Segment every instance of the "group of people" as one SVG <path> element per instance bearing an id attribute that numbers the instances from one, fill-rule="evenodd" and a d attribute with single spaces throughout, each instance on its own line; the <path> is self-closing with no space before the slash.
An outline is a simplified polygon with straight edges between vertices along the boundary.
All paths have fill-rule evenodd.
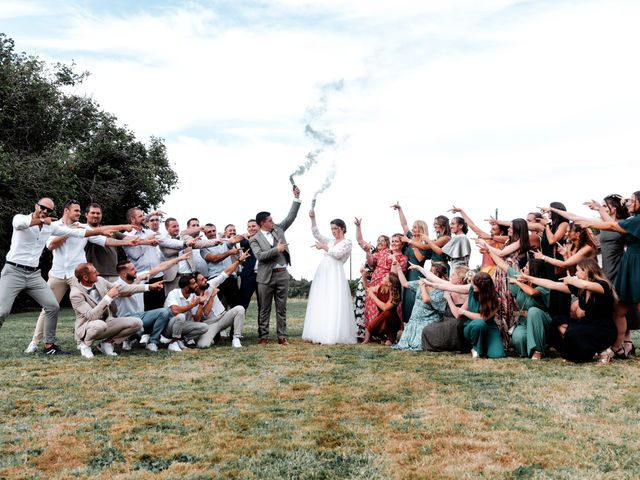
<path id="1" fill-rule="evenodd" d="M 433 220 L 434 235 L 430 235 L 426 222 L 417 219 L 410 228 L 400 203 L 391 206 L 399 213 L 401 231 L 391 236 L 379 235 L 375 246 L 363 239 L 361 219 L 355 218 L 357 244 L 367 253 L 356 292 L 354 316 L 345 308 L 340 275 L 333 274 L 334 292 L 331 288 L 329 263 L 338 264 L 347 258 L 352 244 L 343 238 L 346 227 L 340 219 L 332 222 L 333 242 L 320 236 L 311 213 L 314 234 L 327 256 L 319 268 L 312 285 L 303 338 L 322 343 L 367 343 L 376 340 L 400 350 L 470 352 L 473 358 L 503 358 L 510 352 L 523 358 L 542 359 L 553 351 L 570 361 L 579 362 L 627 358 L 636 352 L 629 331 L 638 328 L 638 309 L 640 296 L 640 191 L 628 197 L 609 195 L 600 203 L 592 200 L 584 203 L 600 214 L 600 220 L 572 214 L 559 201 L 511 221 L 488 218 L 488 231 L 480 229 L 461 207 L 451 207 L 452 219 L 442 214 Z M 474 241 L 483 257 L 477 272 L 468 267 L 473 244 L 467 235 L 470 229 L 477 235 Z M 324 331 L 316 319 L 327 306 L 324 322 Z"/>
<path id="2" fill-rule="evenodd" d="M 221 236 L 213 223 L 202 225 L 197 218 L 189 219 L 183 231 L 174 217 L 164 219 L 165 232 L 160 232 L 161 212 L 156 211 L 146 214 L 138 207 L 126 211 L 127 224 L 102 226 L 102 210 L 99 204 L 91 203 L 84 210 L 87 223 L 80 223 L 81 207 L 77 200 L 69 199 L 63 204 L 61 217 L 56 220 L 54 200 L 47 197 L 39 199 L 31 213 L 14 215 L 11 244 L 0 278 L 0 327 L 10 313 L 15 299 L 23 290 L 43 308 L 35 324 L 33 338 L 24 352 L 30 354 L 38 351 L 42 342 L 46 355 L 66 354 L 55 342 L 60 303 L 67 291 L 75 314 L 74 336 L 79 353 L 86 358 L 94 358 L 94 346 L 106 356 L 117 356 L 115 345 L 125 351 L 137 344 L 152 352 L 166 347 L 170 352 L 180 352 L 186 348 L 208 348 L 224 334 L 231 336 L 231 347 L 240 348 L 246 308 L 256 292 L 259 311 L 259 344 L 268 344 L 270 312 L 275 300 L 278 344 L 287 345 L 286 304 L 288 293 L 290 255 L 284 232 L 293 222 L 300 207 L 299 190 L 296 186 L 289 215 L 281 223 L 275 224 L 269 212 L 263 211 L 247 222 L 247 234 L 237 235 L 235 225 L 227 225 Z M 53 259 L 47 282 L 42 276 L 39 265 L 44 247 L 51 251 Z"/>
<path id="3" fill-rule="evenodd" d="M 325 252 L 311 285 L 302 338 L 319 344 L 346 344 L 380 342 L 400 350 L 451 351 L 468 352 L 475 358 L 503 358 L 510 352 L 525 358 L 541 359 L 553 351 L 573 362 L 626 358 L 636 352 L 629 333 L 636 328 L 640 292 L 640 191 L 627 198 L 611 194 L 601 202 L 585 202 L 602 217 L 598 221 L 567 212 L 559 201 L 511 221 L 488 218 L 489 230 L 481 230 L 462 208 L 452 207 L 452 219 L 442 214 L 434 218 L 432 236 L 425 221 L 415 220 L 410 228 L 400 203 L 391 206 L 399 213 L 400 233 L 378 236 L 375 246 L 364 240 L 361 219 L 355 218 L 357 244 L 367 253 L 354 301 L 342 268 L 352 252 L 352 242 L 346 238 L 347 226 L 341 218 L 330 221 L 331 237 L 325 237 L 319 229 L 313 208 L 309 214 L 316 249 Z M 293 186 L 294 199 L 286 219 L 276 225 L 269 212 L 262 211 L 247 223 L 247 234 L 237 235 L 235 225 L 227 225 L 221 236 L 212 222 L 201 226 L 197 218 L 189 219 L 183 231 L 174 217 L 164 219 L 166 232 L 160 233 L 160 212 L 145 213 L 137 207 L 127 211 L 127 224 L 102 226 L 102 208 L 94 202 L 85 208 L 86 224 L 79 223 L 82 209 L 76 199 L 65 202 L 61 219 L 53 221 L 54 201 L 46 196 L 37 202 L 31 214 L 14 216 L 12 242 L 0 280 L 0 325 L 9 314 L 15 298 L 23 289 L 43 307 L 26 353 L 36 352 L 43 341 L 45 354 L 64 354 L 55 343 L 59 304 L 67 290 L 76 316 L 74 336 L 82 357 L 92 358 L 94 343 L 104 355 L 116 355 L 114 344 L 129 351 L 136 342 L 153 352 L 165 345 L 169 351 L 210 347 L 228 328 L 233 347 L 240 348 L 245 311 L 255 292 L 258 301 L 258 344 L 269 344 L 269 317 L 275 302 L 278 344 L 287 345 L 286 307 L 291 259 L 285 233 L 296 219 L 300 206 L 300 190 Z M 38 266 L 44 246 L 53 251 L 53 264 L 45 283 Z M 467 235 L 472 230 L 483 261 L 476 272 L 468 267 L 473 244 Z"/>

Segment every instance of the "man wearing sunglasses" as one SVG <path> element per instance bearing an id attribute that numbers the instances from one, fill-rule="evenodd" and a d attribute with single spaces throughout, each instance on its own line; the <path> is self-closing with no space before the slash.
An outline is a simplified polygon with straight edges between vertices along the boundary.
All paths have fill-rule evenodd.
<path id="1" fill-rule="evenodd" d="M 45 310 L 44 331 L 45 354 L 56 355 L 64 353 L 54 342 L 59 306 L 55 296 L 43 278 L 39 268 L 39 260 L 46 243 L 51 235 L 72 237 L 76 238 L 96 236 L 111 233 L 113 227 L 102 227 L 90 230 L 79 228 L 71 228 L 65 225 L 53 224 L 51 215 L 54 211 L 54 203 L 51 198 L 43 197 L 34 205 L 34 211 L 30 214 L 16 214 L 13 219 L 13 231 L 10 249 L 6 257 L 6 261 L 0 279 L 0 328 L 9 314 L 15 299 L 20 292 L 24 291 L 36 301 Z"/>
<path id="2" fill-rule="evenodd" d="M 49 271 L 47 283 L 59 303 L 70 288 L 78 282 L 75 275 L 75 269 L 79 264 L 87 262 L 85 251 L 87 242 L 104 247 L 112 247 L 132 245 L 134 238 L 130 237 L 120 240 L 103 236 L 99 236 L 76 238 L 52 235 L 47 241 L 46 246 L 53 254 L 53 260 L 51 270 Z M 61 225 L 76 229 L 83 228 L 91 229 L 92 227 L 80 224 L 81 208 L 78 200 L 70 199 L 63 204 L 63 216 L 50 225 Z M 43 339 L 44 330 L 45 310 L 43 309 L 38 318 L 32 339 L 24 353 L 33 353 L 37 351 L 38 345 Z M 111 228 L 120 231 L 131 231 L 131 225 L 116 225 Z"/>

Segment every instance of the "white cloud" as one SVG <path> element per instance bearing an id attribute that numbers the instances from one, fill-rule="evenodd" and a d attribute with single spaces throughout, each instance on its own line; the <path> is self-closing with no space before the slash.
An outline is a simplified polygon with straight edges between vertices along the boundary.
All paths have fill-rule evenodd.
<path id="1" fill-rule="evenodd" d="M 192 3 L 164 10 L 139 10 L 128 16 L 81 11 L 62 4 L 63 20 L 51 18 L 57 33 L 28 31 L 15 41 L 59 60 L 75 59 L 80 68 L 93 72 L 85 89 L 143 138 L 151 134 L 167 137 L 168 152 L 181 178 L 180 190 L 167 199 L 166 208 L 183 223 L 194 214 L 204 221 L 243 224 L 261 208 L 270 209 L 276 219 L 285 215 L 291 198 L 288 176 L 315 145 L 304 135 L 304 111 L 317 101 L 322 83 L 344 78 L 345 90 L 329 97 L 329 109 L 318 125 L 332 129 L 343 143 L 335 154 L 337 173 L 333 186 L 318 199 L 319 224 L 341 216 L 351 228 L 353 216 L 363 216 L 366 238 L 398 230 L 397 216 L 388 206 L 400 199 L 411 220 L 430 220 L 455 204 L 465 208 L 474 219 L 481 220 L 498 208 L 502 218 L 522 217 L 536 205 L 559 200 L 584 214 L 580 203 L 588 198 L 637 190 L 638 125 L 640 67 L 634 60 L 640 34 L 634 22 L 640 13 L 637 2 L 579 2 L 450 1 L 444 2 L 327 0 L 319 1 L 280 0 L 259 5 L 233 4 L 234 14 Z M 288 236 L 293 248 L 294 274 L 311 277 L 321 254 L 308 250 L 312 241 L 306 216 L 310 197 L 323 181 L 334 154 L 328 151 L 308 174 L 298 179 L 306 203 Z M 364 258 L 357 252 L 354 265 Z"/>

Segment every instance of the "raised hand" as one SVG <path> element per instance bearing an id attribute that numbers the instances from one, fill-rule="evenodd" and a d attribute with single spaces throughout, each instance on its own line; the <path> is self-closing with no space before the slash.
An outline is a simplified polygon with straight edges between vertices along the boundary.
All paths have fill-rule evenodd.
<path id="1" fill-rule="evenodd" d="M 449 212 L 454 213 L 459 213 L 463 211 L 462 209 L 457 207 L 453 205 L 451 209 L 448 210 Z"/>
<path id="2" fill-rule="evenodd" d="M 149 289 L 152 290 L 158 291 L 163 289 L 164 288 L 163 281 L 159 281 L 151 284 L 149 284 Z"/>
<path id="3" fill-rule="evenodd" d="M 359 218 L 355 217 L 354 222 L 355 226 L 359 228 L 361 227 L 361 224 L 362 218 Z"/>
<path id="4" fill-rule="evenodd" d="M 395 210 L 401 210 L 402 208 L 399 203 L 399 201 L 389 207 Z"/>
<path id="5" fill-rule="evenodd" d="M 593 200 L 583 202 L 583 205 L 585 205 L 592 210 L 598 211 L 602 206 L 600 203 L 592 199 Z"/>

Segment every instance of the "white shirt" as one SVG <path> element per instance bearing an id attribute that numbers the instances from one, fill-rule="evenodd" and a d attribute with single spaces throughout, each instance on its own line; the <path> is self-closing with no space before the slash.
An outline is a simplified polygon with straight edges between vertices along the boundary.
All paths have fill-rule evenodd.
<path id="1" fill-rule="evenodd" d="M 184 297 L 180 288 L 177 288 L 168 293 L 163 307 L 169 308 L 174 305 L 181 307 L 185 306 L 193 302 L 196 294 L 192 293 L 186 298 Z M 190 311 L 186 313 L 188 320 L 192 320 L 194 315 L 196 315 L 198 310 L 199 305 L 195 305 Z"/>
<path id="2" fill-rule="evenodd" d="M 50 226 L 46 224 L 30 226 L 32 215 L 17 214 L 13 218 L 13 231 L 10 249 L 5 260 L 21 265 L 37 268 L 38 266 L 40 257 L 47 241 L 51 235 L 63 236 L 64 235 L 73 238 L 84 238 L 85 234 L 85 229 L 70 228 L 53 222 Z"/>
<path id="3" fill-rule="evenodd" d="M 224 314 L 226 310 L 224 306 L 220 300 L 217 295 L 213 299 L 214 304 L 207 318 L 217 318 Z M 209 287 L 206 291 L 210 294 L 216 286 L 217 287 L 225 281 L 229 277 L 224 271 L 216 277 L 208 281 Z"/>
<path id="4" fill-rule="evenodd" d="M 77 238 L 67 236 L 67 239 L 58 247 L 52 251 L 53 255 L 52 267 L 48 275 L 59 279 L 74 278 L 75 272 L 75 268 L 81 263 L 86 263 L 85 248 L 87 241 L 100 245 L 104 247 L 106 243 L 106 237 L 100 235 L 98 236 Z M 77 230 L 81 229 L 91 230 L 92 228 L 88 225 L 82 224 L 75 222 L 67 227 Z M 57 236 L 50 236 L 46 243 L 48 247 Z M 61 219 L 51 224 L 66 226 Z"/>
<path id="5" fill-rule="evenodd" d="M 143 245 L 138 246 L 130 246 L 124 247 L 125 252 L 130 261 L 132 262 L 138 271 L 148 271 L 160 264 L 163 260 L 163 256 L 158 246 Z M 172 248 L 181 251 L 184 247 L 184 241 L 170 238 L 167 234 L 160 234 L 155 237 L 159 242 L 161 247 Z M 152 230 L 146 229 L 147 230 L 133 231 L 126 234 L 130 236 L 136 236 L 141 238 L 145 238 L 154 233 Z M 161 271 L 153 278 L 157 278 L 163 276 Z"/>
<path id="6" fill-rule="evenodd" d="M 119 296 L 115 298 L 118 316 L 127 316 L 127 314 L 143 312 L 145 311 L 144 306 L 144 293 L 136 293 L 129 296 Z M 121 278 L 119 278 L 113 283 L 123 285 L 130 285 Z"/>

